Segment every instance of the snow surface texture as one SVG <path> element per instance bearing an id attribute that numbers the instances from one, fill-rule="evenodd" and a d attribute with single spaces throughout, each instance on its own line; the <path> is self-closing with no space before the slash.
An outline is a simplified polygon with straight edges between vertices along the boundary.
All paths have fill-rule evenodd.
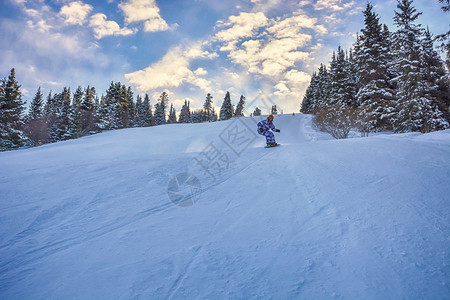
<path id="1" fill-rule="evenodd" d="M 276 116 L 274 125 L 282 131 L 275 136 L 283 146 L 275 149 L 264 149 L 265 138 L 256 134 L 255 118 L 242 118 L 207 124 L 178 124 L 155 127 L 119 130 L 25 150 L 0 153 L 0 299 L 59 299 L 238 298 L 317 299 L 328 298 L 367 299 L 450 299 L 450 130 L 421 135 L 416 133 L 336 140 L 313 129 L 310 115 Z M 182 172 L 195 176 L 202 184 L 202 194 L 186 206 L 175 205 L 167 195 L 169 181 Z M 179 192 L 189 194 L 189 187 Z M 206 162 L 211 168 L 202 168 Z"/>

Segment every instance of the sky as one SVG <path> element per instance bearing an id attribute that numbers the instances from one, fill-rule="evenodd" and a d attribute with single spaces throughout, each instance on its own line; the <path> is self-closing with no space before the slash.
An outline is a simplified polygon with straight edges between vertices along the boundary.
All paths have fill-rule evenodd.
<path id="1" fill-rule="evenodd" d="M 236 104 L 241 94 L 247 98 L 247 113 L 253 112 L 254 106 L 267 107 L 267 99 L 285 113 L 298 112 L 312 73 L 323 63 L 329 64 L 332 52 L 340 45 L 348 50 L 354 42 L 356 35 L 363 27 L 363 11 L 368 1 L 356 0 L 108 0 L 99 1 L 77 0 L 0 0 L 0 77 L 8 77 L 11 68 L 15 68 L 17 79 L 22 86 L 23 100 L 30 102 L 39 86 L 45 96 L 49 91 L 60 92 L 65 85 L 74 91 L 78 87 L 94 86 L 101 97 L 112 81 L 131 86 L 136 94 L 149 94 L 154 105 L 162 91 L 167 91 L 171 103 L 179 111 L 185 99 L 191 101 L 191 108 L 201 107 L 208 93 L 212 93 L 215 106 L 220 108 L 227 90 L 231 93 L 232 104 Z M 438 0 L 416 0 L 412 3 L 422 14 L 418 21 L 436 35 L 448 31 L 450 14 L 442 12 Z M 396 30 L 392 20 L 397 0 L 373 0 L 372 4 L 382 23 L 386 23 L 391 31 Z"/>

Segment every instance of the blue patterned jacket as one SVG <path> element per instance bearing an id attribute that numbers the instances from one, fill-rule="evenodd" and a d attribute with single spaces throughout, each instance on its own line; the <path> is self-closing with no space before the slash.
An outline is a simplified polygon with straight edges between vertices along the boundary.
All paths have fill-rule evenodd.
<path id="1" fill-rule="evenodd" d="M 275 126 L 274 126 L 273 122 L 269 122 L 268 120 L 262 120 L 264 121 L 260 121 L 257 125 L 258 125 L 258 130 L 260 133 L 264 133 L 270 130 L 274 131 L 275 130 Z"/>

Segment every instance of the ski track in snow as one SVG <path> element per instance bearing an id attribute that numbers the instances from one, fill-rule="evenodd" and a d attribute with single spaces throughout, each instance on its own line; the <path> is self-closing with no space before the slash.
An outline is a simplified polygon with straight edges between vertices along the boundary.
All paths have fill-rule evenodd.
<path id="1" fill-rule="evenodd" d="M 328 135 L 315 130 L 310 115 L 277 115 L 274 125 L 282 131 L 275 136 L 282 147 L 263 149 L 264 137 L 260 136 L 212 182 L 203 172 L 194 166 L 194 160 L 232 121 L 205 124 L 173 125 L 112 131 L 75 140 L 25 150 L 0 153 L 0 299 L 118 298 L 123 299 L 178 298 L 299 298 L 318 299 L 341 298 L 388 299 L 411 298 L 450 299 L 450 130 L 426 134 L 382 134 L 366 138 L 335 140 Z M 200 179 L 204 190 L 199 201 L 188 207 L 179 207 L 170 202 L 167 193 L 169 179 L 181 172 L 190 172 Z M 255 120 L 242 118 L 251 129 Z"/>

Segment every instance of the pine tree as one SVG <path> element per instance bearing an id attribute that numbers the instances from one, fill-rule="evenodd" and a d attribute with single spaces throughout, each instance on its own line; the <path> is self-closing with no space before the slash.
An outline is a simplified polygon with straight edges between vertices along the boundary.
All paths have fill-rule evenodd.
<path id="1" fill-rule="evenodd" d="M 352 83 L 349 65 L 349 63 L 342 48 L 339 45 L 337 55 L 333 52 L 332 60 L 330 66 L 330 70 L 329 74 L 331 82 L 330 89 L 330 96 L 328 101 L 331 103 L 339 103 L 349 105 L 354 102 L 354 95 L 351 89 L 353 83 Z"/>
<path id="2" fill-rule="evenodd" d="M 316 114 L 320 110 L 329 102 L 331 87 L 331 83 L 329 74 L 325 65 L 321 64 L 319 68 L 318 73 L 313 73 L 311 80 L 304 97 L 301 108 L 301 112 L 306 113 Z"/>
<path id="3" fill-rule="evenodd" d="M 212 115 L 213 109 L 212 105 L 213 101 L 212 100 L 213 97 L 209 92 L 206 97 L 205 102 L 203 106 L 204 114 L 205 116 L 204 121 L 212 122 Z"/>
<path id="4" fill-rule="evenodd" d="M 172 124 L 177 123 L 176 112 L 175 107 L 174 109 L 173 104 L 171 104 L 169 115 L 168 121 L 167 122 L 168 124 Z"/>
<path id="5" fill-rule="evenodd" d="M 430 120 L 436 118 L 439 112 L 431 100 L 426 97 L 430 94 L 430 86 L 423 76 L 424 67 L 421 62 L 422 53 L 422 44 L 420 39 L 424 34 L 424 29 L 414 23 L 421 14 L 412 5 L 412 0 L 398 0 L 397 8 L 400 10 L 395 12 L 394 22 L 399 28 L 394 35 L 394 53 L 396 57 L 395 65 L 398 76 L 395 81 L 398 87 L 398 99 L 396 107 L 397 112 L 397 117 L 394 130 L 397 132 L 414 131 L 426 131 L 433 130 L 434 125 L 430 124 Z"/>
<path id="6" fill-rule="evenodd" d="M 26 119 L 26 123 L 24 131 L 30 142 L 30 146 L 37 146 L 42 144 L 46 142 L 48 138 L 48 134 L 47 125 L 45 121 L 44 114 L 44 105 L 43 96 L 41 92 L 41 88 L 39 87 L 30 105 L 29 113 Z"/>
<path id="7" fill-rule="evenodd" d="M 168 94 L 164 91 L 160 96 L 160 97 L 157 104 L 156 102 L 155 109 L 155 124 L 157 125 L 161 125 L 166 124 L 166 112 L 168 105 Z"/>
<path id="8" fill-rule="evenodd" d="M 142 97 L 139 95 L 137 95 L 135 109 L 135 113 L 134 120 L 135 126 L 139 127 L 143 127 L 143 122 L 142 118 L 143 114 L 142 107 L 143 106 L 142 101 Z"/>
<path id="9" fill-rule="evenodd" d="M 184 104 L 181 109 L 179 119 L 179 123 L 190 123 L 191 119 L 190 107 L 190 103 L 186 100 L 185 100 Z"/>
<path id="10" fill-rule="evenodd" d="M 315 99 L 315 101 L 312 106 L 312 112 L 314 113 L 318 111 L 322 105 L 329 102 L 329 100 L 331 85 L 330 77 L 328 73 L 328 71 L 325 65 L 321 64 L 318 72 L 316 85 L 314 91 L 313 99 Z"/>
<path id="11" fill-rule="evenodd" d="M 8 79 L 2 79 L 0 87 L 0 151 L 3 151 L 11 149 L 16 149 L 25 145 L 26 139 L 24 132 L 22 131 L 24 127 L 22 116 L 24 109 L 24 103 L 21 98 L 20 86 L 17 81 L 15 75 L 15 69 L 12 68 Z"/>
<path id="12" fill-rule="evenodd" d="M 191 116 L 190 122 L 193 123 L 200 123 L 204 122 L 204 117 L 205 119 L 204 112 L 202 109 L 200 109 L 192 112 L 190 116 Z"/>
<path id="13" fill-rule="evenodd" d="M 271 112 L 272 116 L 273 115 L 279 114 L 278 113 L 276 105 L 272 105 Z"/>
<path id="14" fill-rule="evenodd" d="M 80 104 L 80 108 L 87 111 L 93 110 L 95 105 L 95 100 L 96 92 L 94 87 L 91 88 L 89 85 L 84 92 L 84 98 L 83 96 Z M 74 104 L 76 105 L 78 101 L 74 99 Z M 77 91 L 74 95 L 74 96 L 77 95 L 78 93 Z"/>
<path id="15" fill-rule="evenodd" d="M 356 101 L 359 107 L 358 126 L 361 132 L 366 136 L 370 132 L 392 128 L 392 118 L 394 114 L 394 92 L 390 83 L 390 71 L 388 70 L 390 61 L 389 46 L 389 33 L 386 27 L 381 24 L 377 15 L 373 10 L 373 6 L 368 2 L 364 13 L 365 19 L 365 27 L 361 30 L 361 34 L 355 46 L 355 59 L 358 65 L 358 84 L 360 88 L 356 96 Z"/>
<path id="16" fill-rule="evenodd" d="M 52 112 L 46 115 L 46 120 L 48 125 L 49 131 L 49 141 L 53 143 L 53 142 L 57 142 L 62 140 L 65 132 L 66 132 L 67 120 L 67 112 L 64 108 L 64 104 L 65 98 L 67 91 L 67 87 L 65 87 L 61 93 L 55 93 L 51 100 L 52 106 Z"/>
<path id="17" fill-rule="evenodd" d="M 96 118 L 95 106 L 96 92 L 95 88 L 88 86 L 84 92 L 84 96 L 79 106 L 80 122 L 80 130 L 81 134 L 88 134 L 97 130 L 97 125 L 98 121 Z M 74 108 L 76 108 L 76 102 L 74 98 Z M 78 93 L 76 92 L 74 95 Z"/>
<path id="18" fill-rule="evenodd" d="M 242 95 L 241 94 L 240 99 L 236 107 L 235 114 L 233 114 L 237 117 L 240 116 L 244 116 L 244 112 L 243 114 L 245 104 L 245 100 L 246 98 Z"/>
<path id="19" fill-rule="evenodd" d="M 422 72 L 424 79 L 427 83 L 428 89 L 425 94 L 437 111 L 434 120 L 427 120 L 427 124 L 435 124 L 435 126 L 431 126 L 429 130 L 437 130 L 446 128 L 446 124 L 450 119 L 450 111 L 446 108 L 450 107 L 450 82 L 445 69 L 444 64 L 436 50 L 434 48 L 434 40 L 431 33 L 428 28 L 422 41 L 421 64 L 423 68 Z M 447 118 L 444 122 L 442 118 Z"/>
<path id="20" fill-rule="evenodd" d="M 212 112 L 210 118 L 210 122 L 216 122 L 218 120 L 218 116 L 216 112 L 214 107 L 213 106 Z"/>
<path id="21" fill-rule="evenodd" d="M 142 114 L 143 126 L 146 127 L 152 126 L 156 124 L 155 123 L 151 107 L 150 100 L 148 94 L 145 94 L 144 100 L 142 106 Z"/>
<path id="22" fill-rule="evenodd" d="M 50 90 L 46 98 L 46 99 L 44 107 L 44 115 L 46 115 L 46 116 L 50 114 L 56 113 L 56 106 L 53 98 L 52 91 L 53 90 Z"/>
<path id="23" fill-rule="evenodd" d="M 300 112 L 308 114 L 313 112 L 313 107 L 316 101 L 315 96 L 314 98 L 315 92 L 317 88 L 317 82 L 318 80 L 316 72 L 314 72 L 311 77 L 310 83 L 307 88 L 301 104 L 301 107 Z M 253 114 L 255 117 L 257 112 L 256 108 Z"/>
<path id="24" fill-rule="evenodd" d="M 127 103 L 128 109 L 129 123 L 129 127 L 131 127 L 135 126 L 135 122 L 134 117 L 135 119 L 135 114 L 136 106 L 133 99 L 134 99 L 134 94 L 131 87 L 128 87 L 127 92 Z"/>
<path id="25" fill-rule="evenodd" d="M 81 86 L 78 86 L 76 90 L 73 95 L 73 104 L 74 108 L 79 109 L 83 100 L 84 94 L 84 92 Z"/>
<path id="26" fill-rule="evenodd" d="M 440 34 L 436 36 L 436 40 L 440 41 L 442 43 L 440 47 L 445 51 L 446 51 L 446 58 L 445 63 L 448 71 L 450 71 L 450 30 L 447 31 L 447 32 Z M 440 3 L 443 3 L 443 6 L 440 8 L 445 12 L 450 12 L 450 0 L 439 0 Z M 449 108 L 450 110 L 450 105 Z"/>
<path id="27" fill-rule="evenodd" d="M 95 117 L 97 121 L 96 125 L 97 125 L 99 131 L 106 130 L 108 129 L 109 121 L 108 110 L 105 97 L 102 95 L 97 109 L 95 115 Z"/>
<path id="28" fill-rule="evenodd" d="M 352 49 L 350 49 L 346 58 L 345 71 L 347 74 L 347 83 L 345 88 L 346 90 L 346 104 L 354 108 L 358 107 L 357 106 L 357 102 L 356 97 L 359 89 L 359 85 L 358 66 Z"/>
<path id="29" fill-rule="evenodd" d="M 119 93 L 121 88 L 120 84 L 115 84 L 112 81 L 110 86 L 106 92 L 104 99 L 103 108 L 106 112 L 103 116 L 107 118 L 103 120 L 103 129 L 109 130 L 110 129 L 116 129 L 121 128 L 122 124 L 121 119 L 121 108 L 119 102 Z"/>
<path id="30" fill-rule="evenodd" d="M 227 120 L 233 117 L 233 106 L 231 102 L 231 97 L 229 92 L 227 90 L 220 112 L 220 120 Z"/>
<path id="31" fill-rule="evenodd" d="M 41 88 L 39 87 L 35 95 L 30 104 L 28 119 L 35 119 L 40 118 L 43 116 L 44 108 L 43 96 L 41 92 Z"/>
<path id="32" fill-rule="evenodd" d="M 119 106 L 120 116 L 120 123 L 119 128 L 126 128 L 130 126 L 129 106 L 129 102 L 128 91 L 125 85 L 122 85 L 119 81 L 116 88 L 118 92 L 118 98 L 117 98 Z"/>
<path id="33" fill-rule="evenodd" d="M 253 116 L 261 116 L 261 109 L 260 109 L 257 107 L 256 107 L 253 113 Z"/>

